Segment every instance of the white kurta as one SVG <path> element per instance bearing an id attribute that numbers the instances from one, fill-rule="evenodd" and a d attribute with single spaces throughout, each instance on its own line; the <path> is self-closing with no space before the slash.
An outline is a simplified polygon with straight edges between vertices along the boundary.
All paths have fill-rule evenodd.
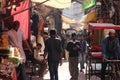
<path id="1" fill-rule="evenodd" d="M 8 31 L 7 34 L 9 42 L 9 44 L 13 46 L 13 47 L 17 47 L 19 49 L 20 55 L 22 59 L 22 62 L 25 62 L 26 61 L 26 57 L 23 49 L 22 42 L 24 40 L 26 40 L 24 33 L 21 29 L 18 29 L 17 33 L 16 31 L 12 29 Z"/>

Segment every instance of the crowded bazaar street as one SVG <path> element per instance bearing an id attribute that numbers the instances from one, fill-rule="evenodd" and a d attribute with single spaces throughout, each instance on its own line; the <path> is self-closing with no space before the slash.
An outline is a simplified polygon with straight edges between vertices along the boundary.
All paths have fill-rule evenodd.
<path id="1" fill-rule="evenodd" d="M 120 80 L 120 0 L 0 0 L 0 80 Z"/>

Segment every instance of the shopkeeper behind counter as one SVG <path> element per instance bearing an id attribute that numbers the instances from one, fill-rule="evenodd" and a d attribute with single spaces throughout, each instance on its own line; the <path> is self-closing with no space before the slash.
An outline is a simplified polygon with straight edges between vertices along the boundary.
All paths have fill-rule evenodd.
<path id="1" fill-rule="evenodd" d="M 23 31 L 19 28 L 20 24 L 19 21 L 14 21 L 12 28 L 13 29 L 10 29 L 7 33 L 6 31 L 7 38 L 8 36 L 9 45 L 12 45 L 12 47 L 17 47 L 20 53 L 21 59 L 21 65 L 26 62 L 26 58 L 25 53 L 22 46 L 23 46 L 23 41 L 24 43 L 30 52 L 31 54 L 32 52 L 32 50 L 31 50 L 29 45 L 26 39 Z M 25 71 L 24 68 L 20 70 L 22 71 L 21 74 L 21 78 L 20 76 L 21 80 L 27 80 L 25 75 L 26 75 L 24 71 Z"/>

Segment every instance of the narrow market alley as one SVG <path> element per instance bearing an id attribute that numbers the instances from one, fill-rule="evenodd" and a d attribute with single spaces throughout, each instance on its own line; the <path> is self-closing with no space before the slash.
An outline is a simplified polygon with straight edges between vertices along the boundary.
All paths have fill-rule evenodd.
<path id="1" fill-rule="evenodd" d="M 111 80 L 120 80 L 120 7 L 120 0 L 0 0 L 0 80 L 55 80 Z M 58 66 L 58 62 L 60 65 L 63 59 L 63 64 Z M 78 67 L 79 69 L 79 75 L 78 72 Z M 72 79 L 70 78 L 72 74 Z M 68 60 L 69 57 L 69 62 Z M 49 72 L 50 69 L 50 74 Z"/>

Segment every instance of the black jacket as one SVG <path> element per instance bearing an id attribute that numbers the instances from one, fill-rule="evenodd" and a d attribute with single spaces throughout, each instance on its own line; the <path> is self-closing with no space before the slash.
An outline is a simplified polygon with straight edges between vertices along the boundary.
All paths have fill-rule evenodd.
<path id="1" fill-rule="evenodd" d="M 45 52 L 48 52 L 48 62 L 50 62 L 59 61 L 61 56 L 60 55 L 62 51 L 62 46 L 60 40 L 57 39 L 53 37 L 51 37 L 47 39 L 45 43 Z"/>
<path id="2" fill-rule="evenodd" d="M 69 53 L 69 57 L 78 57 L 79 55 L 78 50 L 79 52 L 79 48 L 75 50 L 74 49 L 75 47 L 81 45 L 78 43 L 80 42 L 76 40 L 76 41 L 71 40 L 67 43 L 67 47 L 66 48 Z"/>

